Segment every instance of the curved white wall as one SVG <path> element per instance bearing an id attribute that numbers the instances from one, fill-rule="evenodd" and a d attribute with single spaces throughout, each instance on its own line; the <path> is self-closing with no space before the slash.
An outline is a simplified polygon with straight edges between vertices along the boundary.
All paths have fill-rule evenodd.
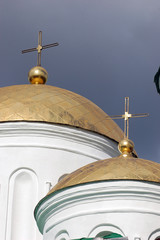
<path id="1" fill-rule="evenodd" d="M 36 218 L 39 229 L 44 233 L 44 240 L 57 240 L 64 239 L 68 240 L 68 236 L 71 239 L 78 239 L 84 237 L 96 237 L 99 233 L 108 231 L 118 233 L 129 238 L 129 240 L 141 239 L 142 240 L 152 240 L 159 236 L 158 233 L 160 221 L 160 185 L 152 183 L 137 181 L 106 181 L 75 186 L 58 191 L 54 193 L 42 200 L 36 209 Z M 63 235 L 64 231 L 66 234 L 66 239 Z"/>
<path id="2" fill-rule="evenodd" d="M 75 128 L 59 125 L 32 122 L 13 122 L 9 123 L 0 123 L 0 151 L 1 155 L 0 166 L 0 226 L 0 239 L 3 240 L 29 240 L 27 239 L 37 240 L 41 239 L 41 235 L 38 231 L 33 216 L 33 210 L 38 201 L 50 190 L 51 186 L 56 184 L 59 178 L 64 174 L 69 173 L 85 165 L 94 161 L 116 156 L 118 155 L 117 144 L 113 141 L 102 136 L 91 132 Z M 31 224 L 34 227 L 31 229 Z"/>

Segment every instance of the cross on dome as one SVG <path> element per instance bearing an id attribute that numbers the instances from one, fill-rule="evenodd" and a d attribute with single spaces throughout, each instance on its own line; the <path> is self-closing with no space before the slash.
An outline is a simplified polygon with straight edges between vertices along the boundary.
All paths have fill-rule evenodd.
<path id="1" fill-rule="evenodd" d="M 112 119 L 124 119 L 124 138 L 127 138 L 128 140 L 129 134 L 129 120 L 130 118 L 145 117 L 149 116 L 149 114 L 148 113 L 132 114 L 129 113 L 129 97 L 125 97 L 125 113 L 122 115 L 116 115 L 108 116 Z"/>
<path id="2" fill-rule="evenodd" d="M 129 134 L 129 118 L 146 117 L 150 115 L 148 113 L 132 114 L 129 113 L 129 97 L 125 97 L 125 113 L 122 115 L 116 115 L 108 116 L 108 120 L 109 118 L 114 119 L 124 119 L 124 139 L 119 142 L 118 147 L 119 150 L 123 157 L 126 157 L 132 154 L 134 149 L 134 144 L 129 138 L 128 140 Z"/>
<path id="3" fill-rule="evenodd" d="M 44 49 L 57 46 L 60 44 L 58 42 L 42 46 L 42 31 L 39 31 L 38 40 L 38 44 L 37 48 L 32 48 L 24 50 L 22 50 L 22 54 L 25 53 L 36 51 L 38 52 L 37 59 L 37 66 L 32 68 L 29 72 L 28 75 L 28 80 L 29 80 L 31 84 L 45 84 L 47 80 L 48 76 L 48 75 L 47 71 L 43 68 L 41 66 L 41 51 Z"/>
<path id="4" fill-rule="evenodd" d="M 38 40 L 38 44 L 37 48 L 29 48 L 31 49 L 22 50 L 22 54 L 25 53 L 36 51 L 38 52 L 37 61 L 37 66 L 41 66 L 41 51 L 44 49 L 54 47 L 59 45 L 59 44 L 58 42 L 42 46 L 42 31 L 39 31 Z"/>

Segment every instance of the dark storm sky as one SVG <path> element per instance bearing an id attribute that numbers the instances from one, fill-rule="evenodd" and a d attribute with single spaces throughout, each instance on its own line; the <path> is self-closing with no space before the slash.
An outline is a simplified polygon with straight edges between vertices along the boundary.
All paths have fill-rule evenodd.
<path id="1" fill-rule="evenodd" d="M 42 66 L 45 67 L 49 74 L 48 84 L 67 89 L 75 92 L 86 97 L 95 103 L 105 111 L 109 115 L 124 113 L 124 96 L 130 96 L 130 111 L 133 113 L 140 113 L 147 112 L 151 115 L 148 118 L 130 119 L 130 138 L 134 141 L 136 150 L 140 157 L 160 162 L 160 95 L 157 94 L 153 80 L 155 74 L 160 64 L 160 0 L 26 0 L 1 0 L 0 5 L 0 87 L 18 84 L 28 84 L 27 79 L 27 75 L 30 68 L 36 65 L 37 57 L 36 53 L 21 54 L 21 50 L 28 48 L 37 47 L 38 31 L 42 29 L 43 35 L 43 44 L 47 44 L 58 41 L 60 46 L 42 51 Z M 120 120 L 116 122 L 123 128 L 123 121 Z"/>

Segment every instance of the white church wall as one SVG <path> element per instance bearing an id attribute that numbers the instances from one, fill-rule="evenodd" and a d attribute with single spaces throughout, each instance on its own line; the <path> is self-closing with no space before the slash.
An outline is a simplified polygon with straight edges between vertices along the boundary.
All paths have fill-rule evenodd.
<path id="1" fill-rule="evenodd" d="M 32 171 L 27 169 L 22 168 L 14 172 L 12 176 L 10 178 L 9 184 L 8 201 L 7 220 L 7 224 L 6 239 L 8 240 L 35 239 L 36 235 L 36 227 L 34 223 L 33 213 L 33 209 L 38 200 L 37 198 L 38 196 L 38 183 L 36 174 Z"/>
<path id="2" fill-rule="evenodd" d="M 127 237 L 131 240 L 139 239 L 144 240 L 154 240 L 158 234 L 154 238 L 152 235 L 159 229 L 160 217 L 160 186 L 152 183 L 131 181 L 109 181 L 107 182 L 102 182 L 82 185 L 62 190 L 52 195 L 42 202 L 36 210 L 36 217 L 38 225 L 44 235 L 44 240 L 49 240 L 54 239 L 61 240 L 66 238 L 61 236 L 61 232 L 66 232 L 70 239 L 78 239 L 84 237 L 96 237 L 99 233 L 108 231 L 115 232 Z"/>
<path id="3" fill-rule="evenodd" d="M 34 208 L 38 201 L 45 196 L 52 186 L 56 184 L 58 180 L 62 175 L 67 174 L 91 162 L 107 158 L 116 156 L 118 155 L 117 144 L 113 141 L 95 133 L 75 128 L 59 125 L 31 122 L 13 122 L 9 123 L 1 123 L 0 132 L 0 150 L 1 154 L 0 169 L 0 184 L 1 188 L 0 201 L 1 205 L 0 214 L 0 240 L 9 240 L 12 232 L 12 236 L 11 240 L 19 240 L 24 235 L 33 240 L 39 240 L 41 237 L 37 229 L 36 237 L 35 235 L 34 230 L 36 225 L 35 222 L 32 232 L 30 229 L 27 218 L 31 216 L 31 223 L 33 220 L 33 214 L 32 216 Z M 24 217 L 22 221 L 21 209 L 23 208 L 23 204 L 17 204 L 20 198 L 26 207 L 26 212 L 24 212 Z M 21 227 L 15 227 L 19 232 L 15 229 L 13 233 L 13 225 L 15 226 L 15 220 L 21 222 Z M 15 206 L 15 210 L 11 210 L 11 206 Z M 26 235 L 26 231 L 30 231 L 30 235 Z M 32 193 L 34 200 L 29 198 Z M 28 185 L 25 186 L 25 178 Z M 28 228 L 24 229 L 25 223 Z M 26 205 L 28 201 L 31 202 Z M 32 209 L 31 213 L 28 212 Z"/>

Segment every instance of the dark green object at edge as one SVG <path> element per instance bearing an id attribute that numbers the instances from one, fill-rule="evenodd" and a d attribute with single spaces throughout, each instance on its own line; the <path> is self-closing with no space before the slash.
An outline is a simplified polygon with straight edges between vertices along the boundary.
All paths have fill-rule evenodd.
<path id="1" fill-rule="evenodd" d="M 104 236 L 101 238 L 108 239 L 112 238 L 115 239 L 113 238 L 123 237 L 120 235 L 115 233 L 111 233 L 111 234 Z M 81 238 L 79 239 L 73 239 L 76 240 L 92 240 L 95 238 Z"/>
<path id="2" fill-rule="evenodd" d="M 155 84 L 157 89 L 157 91 L 160 95 L 160 68 L 159 68 L 157 73 L 155 74 L 154 79 Z"/>

